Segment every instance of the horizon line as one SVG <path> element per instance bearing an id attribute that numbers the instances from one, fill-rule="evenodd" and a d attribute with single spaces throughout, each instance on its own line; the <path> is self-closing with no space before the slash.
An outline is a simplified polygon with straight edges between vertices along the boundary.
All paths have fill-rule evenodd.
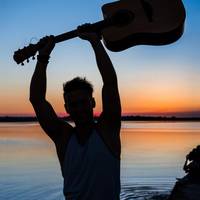
<path id="1" fill-rule="evenodd" d="M 123 116 L 153 116 L 167 117 L 200 117 L 200 110 L 196 110 L 192 111 L 186 111 L 168 112 L 124 112 L 120 115 Z M 0 113 L 0 117 L 34 117 L 36 116 L 35 113 Z M 70 116 L 68 114 L 63 112 L 61 113 L 57 112 L 58 117 L 66 117 Z M 94 116 L 96 117 L 100 115 L 101 112 L 94 112 Z"/>
<path id="2" fill-rule="evenodd" d="M 149 113 L 144 113 L 138 114 L 140 113 L 134 114 L 135 113 L 126 114 L 128 113 L 124 113 L 120 116 L 123 117 L 149 117 L 156 118 L 154 117 L 165 118 L 200 118 L 200 113 L 198 114 L 193 115 L 189 115 L 185 113 L 180 114 L 179 112 L 177 115 L 170 113 L 172 114 L 156 113 L 151 114 Z M 37 116 L 34 114 L 4 114 L 0 114 L 0 118 L 34 118 Z M 64 114 L 66 115 L 61 114 L 57 116 L 60 118 L 67 118 L 71 116 Z M 99 114 L 94 114 L 94 117 L 99 117 Z"/>

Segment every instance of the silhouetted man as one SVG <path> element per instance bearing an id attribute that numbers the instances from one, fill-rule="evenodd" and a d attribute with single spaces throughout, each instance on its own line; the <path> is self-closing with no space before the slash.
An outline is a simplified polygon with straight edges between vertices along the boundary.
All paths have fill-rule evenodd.
<path id="1" fill-rule="evenodd" d="M 95 106 L 95 101 L 92 95 L 93 89 L 91 84 L 87 80 L 78 77 L 65 83 L 63 87 L 64 93 L 65 109 L 75 123 L 75 128 L 68 123 L 58 118 L 54 110 L 45 97 L 46 93 L 46 69 L 50 56 L 49 56 L 55 45 L 53 36 L 43 38 L 42 40 L 46 45 L 39 52 L 37 64 L 31 81 L 30 92 L 30 99 L 40 124 L 43 129 L 54 142 L 56 147 L 57 153 L 59 159 L 64 180 L 64 193 L 66 200 L 118 200 L 120 192 L 120 154 L 121 150 L 120 141 L 121 113 L 121 107 L 116 74 L 112 64 L 97 34 L 83 31 L 87 25 L 84 25 L 78 28 L 79 37 L 89 41 L 95 53 L 98 68 L 103 79 L 102 98 L 103 110 L 97 122 L 94 122 L 93 115 L 93 109 Z"/>

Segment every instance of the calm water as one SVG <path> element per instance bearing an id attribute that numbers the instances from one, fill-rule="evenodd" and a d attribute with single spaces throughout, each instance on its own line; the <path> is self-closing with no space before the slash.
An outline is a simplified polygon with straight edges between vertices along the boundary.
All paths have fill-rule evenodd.
<path id="1" fill-rule="evenodd" d="M 144 200 L 159 196 L 163 199 L 168 195 L 178 177 L 182 177 L 184 173 L 182 169 L 186 155 L 189 151 L 200 143 L 200 122 L 123 122 L 121 133 L 122 148 L 121 163 L 121 200 L 129 199 Z M 45 200 L 64 200 L 62 192 L 62 181 L 60 167 L 56 155 L 54 145 L 43 132 L 37 123 L 0 123 L 0 200 L 36 200 L 40 199 Z"/>

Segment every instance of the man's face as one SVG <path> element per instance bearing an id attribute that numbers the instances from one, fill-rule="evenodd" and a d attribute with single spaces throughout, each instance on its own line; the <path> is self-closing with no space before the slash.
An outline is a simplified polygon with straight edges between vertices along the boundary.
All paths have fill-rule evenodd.
<path id="1" fill-rule="evenodd" d="M 92 119 L 93 121 L 93 108 L 95 107 L 95 103 L 94 99 L 90 93 L 88 91 L 84 90 L 76 90 L 69 93 L 64 96 L 65 103 L 65 107 L 66 111 L 70 114 L 71 118 L 76 122 L 80 123 L 84 123 L 91 122 Z"/>

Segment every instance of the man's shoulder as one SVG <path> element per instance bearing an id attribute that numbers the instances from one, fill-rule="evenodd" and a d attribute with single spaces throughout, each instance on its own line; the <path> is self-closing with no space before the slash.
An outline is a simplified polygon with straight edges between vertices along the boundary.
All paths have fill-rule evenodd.
<path id="1" fill-rule="evenodd" d="M 59 159 L 60 160 L 62 160 L 65 153 L 66 148 L 69 141 L 71 137 L 74 130 L 74 129 L 70 124 L 63 120 L 62 120 L 59 122 L 63 125 L 60 126 L 62 126 L 58 133 L 57 132 L 58 136 L 57 137 L 54 141 L 56 148 Z"/>
<path id="2" fill-rule="evenodd" d="M 64 120 L 60 119 L 59 120 L 59 129 L 57 130 L 57 134 L 56 134 L 57 136 L 55 141 L 53 141 L 57 144 L 55 145 L 62 145 L 63 147 L 63 143 L 67 143 L 67 142 L 69 139 L 72 133 L 74 128 L 73 127 L 73 126 Z"/>
<path id="3" fill-rule="evenodd" d="M 100 134 L 107 140 L 115 144 L 119 141 L 120 135 L 121 123 L 121 119 L 117 117 L 112 119 L 110 119 L 110 117 L 102 113 L 98 119 L 96 124 L 96 128 L 98 129 Z"/>
<path id="4" fill-rule="evenodd" d="M 120 124 L 113 128 L 113 127 L 106 124 L 101 123 L 103 122 L 99 122 L 97 123 L 96 124 L 96 129 L 98 133 L 101 137 L 103 141 L 108 148 L 114 156 L 120 159 L 121 148 L 120 133 Z"/>

